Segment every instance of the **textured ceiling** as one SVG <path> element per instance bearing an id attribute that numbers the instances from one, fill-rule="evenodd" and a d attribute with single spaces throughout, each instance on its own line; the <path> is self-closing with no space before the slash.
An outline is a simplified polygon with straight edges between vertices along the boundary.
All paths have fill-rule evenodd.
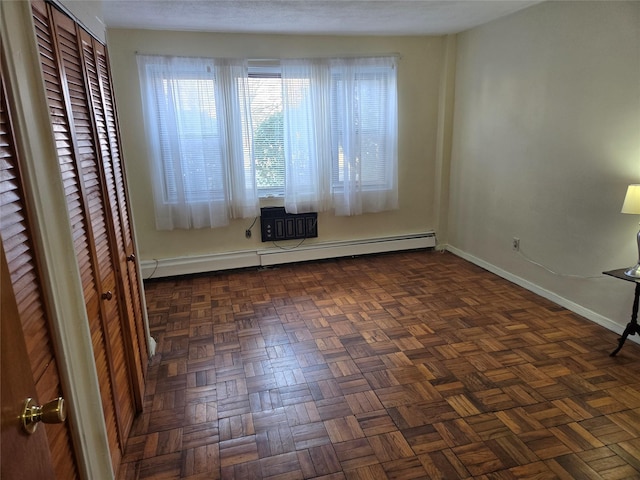
<path id="1" fill-rule="evenodd" d="M 538 3 L 540 0 L 325 0 L 103 0 L 103 15 L 107 28 L 132 28 L 222 32 L 303 34 L 337 35 L 438 35 L 463 31 Z"/>

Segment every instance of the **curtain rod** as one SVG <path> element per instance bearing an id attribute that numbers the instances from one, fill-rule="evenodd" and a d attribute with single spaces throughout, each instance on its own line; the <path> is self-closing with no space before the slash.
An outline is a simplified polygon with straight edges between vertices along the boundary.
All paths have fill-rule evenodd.
<path id="1" fill-rule="evenodd" d="M 360 54 L 338 55 L 328 55 L 314 56 L 302 57 L 296 56 L 292 57 L 270 58 L 248 58 L 247 61 L 278 61 L 288 59 L 297 59 L 301 58 L 312 59 L 330 59 L 353 58 L 375 58 L 390 57 L 394 57 L 398 59 L 402 59 L 402 55 L 398 53 L 381 53 L 379 54 Z"/>
<path id="2" fill-rule="evenodd" d="M 290 57 L 272 58 L 248 58 L 247 61 L 252 62 L 278 62 L 287 59 L 298 59 L 302 58 L 311 59 L 339 59 L 346 58 L 344 59 L 359 58 L 373 58 L 394 57 L 399 60 L 403 58 L 401 54 L 397 53 L 382 53 L 380 54 L 366 54 L 362 55 L 356 54 L 329 56 Z M 140 52 L 136 50 L 134 55 L 163 56 L 193 58 L 210 58 L 226 59 L 241 58 L 239 57 L 212 57 L 188 55 L 163 54 L 157 53 L 152 54 Z"/>

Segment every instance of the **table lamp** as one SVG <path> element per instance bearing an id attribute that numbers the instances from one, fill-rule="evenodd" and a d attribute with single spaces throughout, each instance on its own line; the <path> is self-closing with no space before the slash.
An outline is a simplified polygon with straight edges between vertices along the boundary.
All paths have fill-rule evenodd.
<path id="1" fill-rule="evenodd" d="M 621 213 L 630 214 L 635 214 L 640 215 L 640 184 L 634 184 L 628 186 L 626 194 L 621 211 Z M 638 263 L 634 266 L 625 271 L 625 274 L 630 277 L 636 278 L 640 278 L 640 229 L 637 236 L 638 252 Z"/>

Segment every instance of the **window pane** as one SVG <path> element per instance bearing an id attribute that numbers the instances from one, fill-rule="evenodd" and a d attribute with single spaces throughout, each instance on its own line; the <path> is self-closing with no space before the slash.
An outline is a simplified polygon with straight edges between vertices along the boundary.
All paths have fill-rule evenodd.
<path id="1" fill-rule="evenodd" d="M 205 202 L 224 198 L 224 172 L 222 166 L 219 136 L 218 132 L 213 78 L 199 78 L 198 72 L 191 75 L 183 73 L 180 77 L 162 81 L 162 92 L 157 97 L 158 104 L 161 150 L 164 168 L 164 194 L 166 203 L 176 203 L 180 197 L 188 203 L 195 202 Z"/>
<path id="2" fill-rule="evenodd" d="M 347 178 L 360 184 L 363 189 L 378 190 L 390 188 L 387 168 L 395 161 L 388 156 L 387 142 L 392 141 L 389 137 L 388 112 L 388 76 L 392 73 L 385 68 L 360 66 L 358 70 L 335 68 L 332 75 L 332 113 L 331 117 L 333 144 L 332 184 L 334 189 L 339 189 Z"/>
<path id="3" fill-rule="evenodd" d="M 215 110 L 214 81 L 189 79 L 179 81 L 180 103 L 181 108 L 176 113 L 178 118 L 180 135 L 180 145 L 185 199 L 188 203 L 192 202 L 207 201 L 214 199 L 223 199 L 223 174 L 221 166 L 218 131 Z"/>
<path id="4" fill-rule="evenodd" d="M 283 126 L 282 99 L 282 89 L 281 80 L 278 73 L 277 77 L 273 76 L 267 77 L 250 76 L 249 85 L 251 100 L 251 111 L 253 127 L 254 154 L 256 169 L 256 183 L 260 196 L 275 195 L 282 195 L 284 191 L 285 168 L 284 159 Z"/>

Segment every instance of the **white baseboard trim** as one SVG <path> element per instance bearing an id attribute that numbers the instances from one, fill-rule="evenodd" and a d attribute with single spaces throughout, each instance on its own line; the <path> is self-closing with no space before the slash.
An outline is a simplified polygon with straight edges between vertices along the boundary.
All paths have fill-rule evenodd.
<path id="1" fill-rule="evenodd" d="M 289 249 L 276 247 L 254 250 L 154 260 L 142 260 L 140 264 L 143 279 L 156 278 L 251 267 L 268 266 L 297 262 L 397 251 L 436 247 L 435 233 L 431 231 L 423 233 L 401 236 L 387 237 L 309 244 Z"/>
<path id="2" fill-rule="evenodd" d="M 172 258 L 155 260 L 143 260 L 140 262 L 142 275 L 143 279 L 158 278 L 232 269 L 259 266 L 260 260 L 256 251 L 241 251 L 219 254 L 214 254 Z"/>
<path id="3" fill-rule="evenodd" d="M 620 335 L 623 333 L 625 326 L 619 324 L 608 318 L 544 288 L 498 267 L 450 245 L 445 245 L 444 249 L 470 262 L 503 278 L 551 301 L 603 327 Z M 640 344 L 640 342 L 635 336 L 630 336 L 626 339 Z M 612 350 L 616 346 L 612 344 Z"/>
<path id="4" fill-rule="evenodd" d="M 262 266 L 266 266 L 304 261 L 316 260 L 396 251 L 435 247 L 435 235 L 432 231 L 428 233 L 395 237 L 388 237 L 337 242 L 330 242 L 305 246 L 290 250 L 285 250 L 278 248 L 271 248 L 257 251 L 260 257 Z"/>

